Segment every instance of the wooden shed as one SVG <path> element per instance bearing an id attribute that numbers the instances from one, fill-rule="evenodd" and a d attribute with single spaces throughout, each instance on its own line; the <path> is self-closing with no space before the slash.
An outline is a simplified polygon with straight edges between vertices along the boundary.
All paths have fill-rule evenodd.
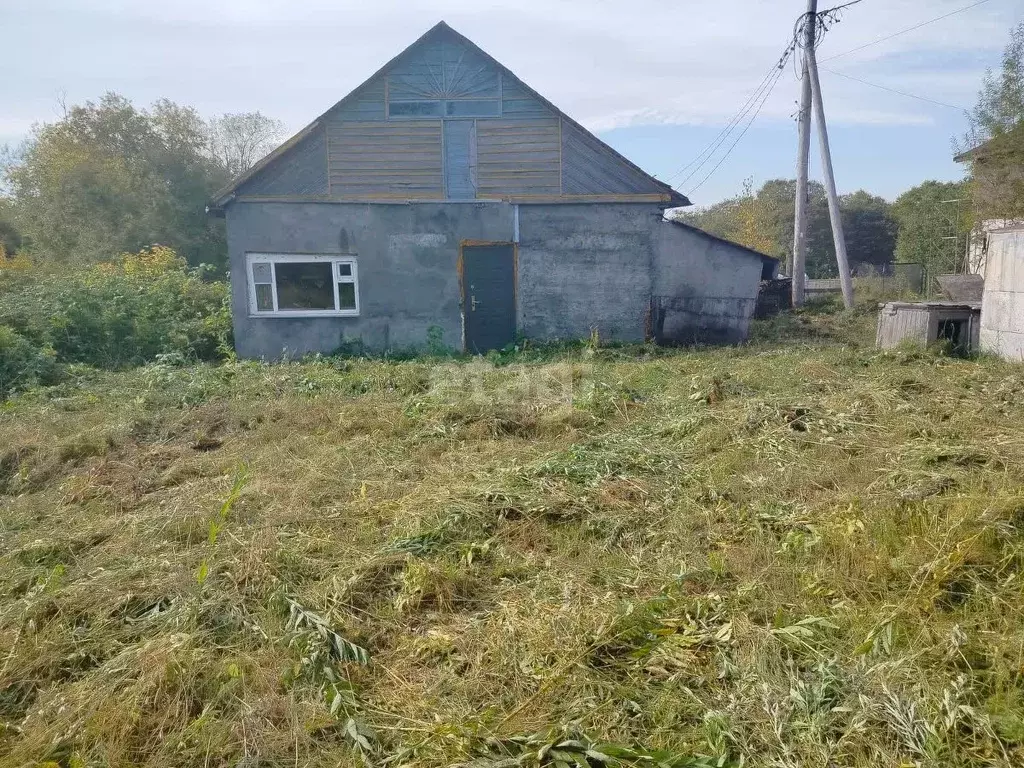
<path id="1" fill-rule="evenodd" d="M 978 350 L 981 309 L 980 304 L 948 301 L 931 301 L 927 302 L 889 302 L 881 305 L 876 340 L 876 345 L 881 348 L 893 348 L 905 340 L 926 346 L 941 341 L 949 342 L 955 350 L 965 353 Z"/>

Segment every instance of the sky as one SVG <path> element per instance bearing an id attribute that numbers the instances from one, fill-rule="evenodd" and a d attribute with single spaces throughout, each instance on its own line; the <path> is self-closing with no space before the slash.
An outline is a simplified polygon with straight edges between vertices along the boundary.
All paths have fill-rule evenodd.
<path id="1" fill-rule="evenodd" d="M 61 103 L 78 104 L 114 90 L 143 107 L 160 98 L 194 106 L 205 116 L 258 110 L 297 131 L 350 91 L 431 26 L 443 19 L 483 48 L 556 105 L 649 172 L 687 193 L 696 205 L 707 205 L 739 193 L 748 178 L 756 186 L 767 179 L 793 176 L 796 156 L 795 112 L 801 88 L 791 61 L 759 109 L 752 109 L 695 174 L 693 161 L 719 136 L 780 59 L 806 0 L 514 0 L 30 0 L 0 0 L 0 25 L 4 38 L 4 63 L 0 81 L 0 145 L 21 143 L 35 124 L 59 119 Z M 863 189 L 890 199 L 926 179 L 958 180 L 963 171 L 953 160 L 952 138 L 963 134 L 986 68 L 997 68 L 1012 26 L 1024 22 L 1023 0 L 987 0 L 957 14 L 883 41 L 891 34 L 971 5 L 978 0 L 862 0 L 846 10 L 820 43 L 821 82 L 839 193 Z M 812 177 L 821 179 L 816 138 L 812 146 Z M 848 0 L 820 0 L 820 10 Z M 745 135 L 731 147 L 754 113 Z"/>

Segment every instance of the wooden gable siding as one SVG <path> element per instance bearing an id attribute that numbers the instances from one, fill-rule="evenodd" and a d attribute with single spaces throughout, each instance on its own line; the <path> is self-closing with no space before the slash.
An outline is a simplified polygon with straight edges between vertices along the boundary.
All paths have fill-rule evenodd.
<path id="1" fill-rule="evenodd" d="M 554 112 L 522 86 L 518 81 L 510 77 L 504 77 L 502 84 L 502 106 L 503 118 L 512 119 L 518 118 L 529 119 L 557 116 Z"/>
<path id="2" fill-rule="evenodd" d="M 440 35 L 435 39 L 407 52 L 386 74 L 388 99 L 405 100 L 460 98 L 497 99 L 501 93 L 499 69 L 450 35 Z"/>
<path id="3" fill-rule="evenodd" d="M 478 192 L 479 197 L 498 197 L 506 195 L 560 195 L 560 152 L 559 121 L 557 117 L 526 119 L 478 120 L 477 127 Z"/>
<path id="4" fill-rule="evenodd" d="M 336 122 L 328 125 L 328 152 L 330 195 L 344 197 L 402 197 L 435 199 L 444 197 L 441 120 L 403 120 L 391 122 Z"/>
<path id="5" fill-rule="evenodd" d="M 328 113 L 327 118 L 328 122 L 354 121 L 365 122 L 385 119 L 385 79 L 379 76 L 368 81 L 342 103 Z"/>
<path id="6" fill-rule="evenodd" d="M 643 172 L 611 153 L 591 136 L 563 119 L 561 137 L 562 161 L 562 193 L 568 195 L 620 194 L 627 193 L 643 194 L 664 192 L 662 188 Z"/>
<path id="7" fill-rule="evenodd" d="M 262 169 L 239 188 L 236 194 L 243 195 L 271 196 L 278 195 L 328 195 L 328 188 L 325 137 L 325 129 L 318 125 L 311 134 L 290 149 L 275 162 Z"/>
<path id="8" fill-rule="evenodd" d="M 669 190 L 619 156 L 524 85 L 514 75 L 445 25 L 441 25 L 393 60 L 305 130 L 313 133 L 274 155 L 235 187 L 235 194 L 253 196 L 307 197 L 324 196 L 360 200 L 429 199 L 559 198 L 669 200 Z M 440 102 L 472 104 L 475 99 L 480 114 L 457 118 L 388 116 L 388 104 L 403 100 Z M 484 115 L 500 101 L 501 117 Z"/>

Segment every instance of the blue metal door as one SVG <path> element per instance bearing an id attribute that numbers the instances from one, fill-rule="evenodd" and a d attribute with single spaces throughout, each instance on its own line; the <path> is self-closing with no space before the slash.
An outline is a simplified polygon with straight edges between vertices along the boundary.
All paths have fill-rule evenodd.
<path id="1" fill-rule="evenodd" d="M 515 313 L 515 256 L 513 243 L 504 244 L 464 246 L 462 251 L 463 261 L 463 307 L 466 351 L 481 354 L 493 349 L 500 349 L 514 342 L 516 326 Z"/>

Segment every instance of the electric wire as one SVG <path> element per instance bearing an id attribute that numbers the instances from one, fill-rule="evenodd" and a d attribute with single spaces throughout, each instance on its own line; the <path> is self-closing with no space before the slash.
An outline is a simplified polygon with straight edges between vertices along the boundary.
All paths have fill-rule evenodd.
<path id="1" fill-rule="evenodd" d="M 757 110 L 746 123 L 743 129 L 715 167 L 710 170 L 706 176 L 701 179 L 698 184 L 688 191 L 687 195 L 691 195 L 708 181 L 729 157 L 739 142 L 754 123 L 775 87 L 782 78 L 782 72 L 780 71 L 766 91 Z"/>
<path id="2" fill-rule="evenodd" d="M 894 38 L 912 31 L 969 10 L 991 1 L 989 0 L 980 0 L 972 4 L 955 10 L 945 14 L 898 31 L 894 33 L 832 56 L 819 60 L 819 64 L 825 62 L 851 54 Z"/>
<path id="3" fill-rule="evenodd" d="M 861 79 L 820 65 L 819 69 L 844 78 L 883 90 L 936 105 L 953 109 L 963 112 L 967 111 L 965 108 L 953 105 L 911 93 Z"/>
<path id="4" fill-rule="evenodd" d="M 688 175 L 672 186 L 678 190 L 700 172 L 708 163 L 713 161 L 715 155 L 750 112 L 756 108 L 759 113 L 767 96 L 781 77 L 788 59 L 795 47 L 791 42 L 782 53 L 778 61 L 768 72 L 754 91 L 740 109 L 710 144 L 705 147 L 694 159 L 666 179 L 670 182 L 692 167 Z M 748 123 L 743 133 L 750 127 Z M 715 168 L 720 166 L 720 161 Z"/>
<path id="5" fill-rule="evenodd" d="M 704 166 L 743 118 L 753 106 L 776 70 L 774 65 L 765 75 L 751 94 L 716 137 L 697 154 L 693 159 L 666 178 L 666 182 L 670 183 L 692 167 L 697 164 L 689 176 L 679 182 L 679 187 L 683 184 Z"/>
<path id="6" fill-rule="evenodd" d="M 776 66 L 768 73 L 738 112 L 712 142 L 688 164 L 669 177 L 669 182 L 697 163 L 696 167 L 680 182 L 674 186 L 678 189 L 710 162 L 718 150 L 735 130 L 747 114 L 754 110 L 739 134 L 716 164 L 687 194 L 691 195 L 702 187 L 725 162 L 753 124 L 782 76 L 782 72 L 790 55 L 799 48 L 803 48 L 801 32 L 812 14 L 800 14 L 795 23 L 793 37 Z M 819 64 L 848 55 L 982 5 L 991 0 L 980 0 L 974 3 L 893 33 L 844 52 L 819 60 Z M 832 25 L 841 21 L 841 12 L 864 0 L 853 0 L 815 14 L 815 48 Z M 876 88 L 937 105 L 962 111 L 963 108 L 868 81 L 824 67 L 819 67 L 830 73 Z"/>

